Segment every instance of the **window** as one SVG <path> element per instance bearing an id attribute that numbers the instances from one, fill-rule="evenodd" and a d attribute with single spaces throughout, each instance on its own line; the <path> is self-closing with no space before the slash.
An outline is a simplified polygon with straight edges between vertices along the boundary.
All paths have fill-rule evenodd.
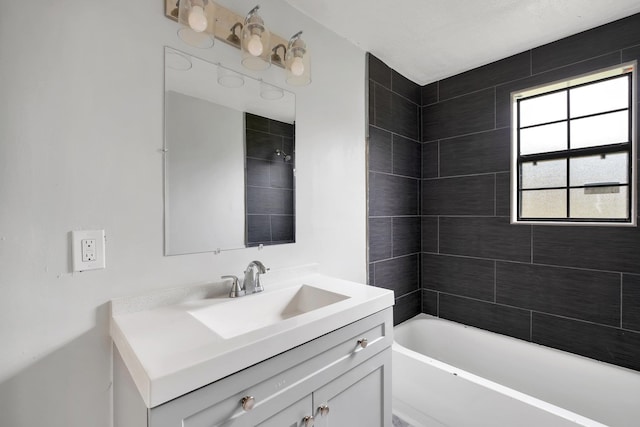
<path id="1" fill-rule="evenodd" d="M 572 79 L 512 93 L 512 223 L 542 223 L 624 225 L 636 225 L 636 123 L 635 72 L 636 62 Z"/>

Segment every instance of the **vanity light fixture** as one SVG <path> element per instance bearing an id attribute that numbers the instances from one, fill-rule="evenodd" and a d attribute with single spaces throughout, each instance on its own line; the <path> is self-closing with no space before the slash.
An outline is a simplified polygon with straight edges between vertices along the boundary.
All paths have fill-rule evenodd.
<path id="1" fill-rule="evenodd" d="M 292 36 L 288 44 L 285 57 L 286 73 L 286 80 L 288 84 L 299 86 L 306 85 L 311 82 L 310 65 L 310 54 L 305 42 L 301 39 L 302 31 L 300 31 Z"/>
<path id="2" fill-rule="evenodd" d="M 271 59 L 271 63 L 274 64 L 284 67 L 284 61 L 283 56 L 287 55 L 286 54 L 286 46 L 282 43 L 278 44 L 274 47 L 272 49 Z M 279 49 L 283 50 L 282 51 L 282 57 L 278 52 Z"/>
<path id="3" fill-rule="evenodd" d="M 270 58 L 270 32 L 265 25 L 263 19 L 257 14 L 260 7 L 258 4 L 248 13 L 244 21 L 242 29 L 241 45 L 242 55 L 242 64 L 247 68 L 253 70 L 262 70 L 267 69 L 271 65 Z"/>
<path id="4" fill-rule="evenodd" d="M 236 33 L 236 29 L 238 29 L 238 27 L 241 31 L 243 27 L 243 23 L 237 22 L 230 28 L 231 33 L 226 39 L 226 41 L 233 45 L 237 47 L 240 47 L 241 43 L 241 39 L 240 38 Z"/>
<path id="5" fill-rule="evenodd" d="M 258 13 L 260 6 L 253 7 L 245 17 L 229 9 L 216 3 L 212 0 L 165 0 L 165 17 L 181 22 L 182 26 L 178 32 L 180 38 L 190 45 L 202 48 L 212 47 L 215 39 L 240 49 L 242 54 L 241 61 L 244 67 L 256 71 L 265 70 L 273 64 L 285 69 L 286 74 L 285 79 L 288 84 L 298 86 L 308 85 L 311 81 L 311 69 L 309 49 L 301 37 L 302 31 L 293 35 L 288 41 L 275 33 L 271 33 Z"/>
<path id="6" fill-rule="evenodd" d="M 215 23 L 216 23 L 215 14 L 215 5 L 213 1 L 205 0 L 179 0 L 177 4 L 178 12 L 178 21 L 183 25 L 178 31 L 179 37 L 189 45 L 200 48 L 209 48 L 214 45 Z"/>

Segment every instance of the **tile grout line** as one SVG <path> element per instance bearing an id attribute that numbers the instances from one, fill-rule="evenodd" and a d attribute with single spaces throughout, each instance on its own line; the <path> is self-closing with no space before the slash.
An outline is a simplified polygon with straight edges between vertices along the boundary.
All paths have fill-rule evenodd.
<path id="1" fill-rule="evenodd" d="M 441 177 L 440 164 L 440 140 L 437 140 L 437 157 L 438 171 L 438 175 L 437 179 L 443 178 Z"/>
<path id="2" fill-rule="evenodd" d="M 391 172 L 393 175 L 397 175 L 395 169 L 394 155 L 395 143 L 395 139 L 393 134 L 392 134 L 390 139 L 391 145 L 391 154 L 390 158 L 391 164 Z"/>
<path id="3" fill-rule="evenodd" d="M 478 130 L 479 131 L 470 132 L 462 134 L 458 134 L 442 138 L 438 138 L 426 141 L 422 141 L 426 143 L 430 142 L 434 142 L 440 140 L 444 141 L 444 142 L 461 138 L 482 134 L 494 132 L 501 130 L 507 130 L 511 128 L 511 124 L 508 125 L 490 129 Z"/>
<path id="4" fill-rule="evenodd" d="M 530 265 L 529 262 L 503 258 L 491 258 L 476 256 L 466 255 L 451 253 L 430 252 L 426 251 L 423 253 L 452 257 L 470 259 L 490 261 L 498 261 L 508 263 Z M 607 270 L 600 270 L 592 268 L 577 267 L 573 266 L 555 264 L 541 263 L 535 263 L 532 265 L 562 269 L 566 269 L 584 271 L 598 273 L 604 273 L 621 274 L 621 271 Z M 638 275 L 640 273 L 628 272 L 630 274 Z M 483 218 L 493 218 L 491 217 L 480 217 Z M 452 216 L 443 216 L 447 218 Z"/>
<path id="5" fill-rule="evenodd" d="M 621 273 L 620 274 L 620 327 L 622 330 L 623 326 L 623 306 L 624 302 L 623 295 L 624 279 L 623 281 L 624 275 L 625 274 Z"/>
<path id="6" fill-rule="evenodd" d="M 494 91 L 493 96 L 494 94 L 494 130 L 498 129 L 497 128 L 497 86 L 495 86 L 493 87 Z"/>
<path id="7" fill-rule="evenodd" d="M 533 327 L 533 312 L 534 311 L 530 310 L 530 322 L 529 339 L 531 341 L 533 341 L 533 335 L 532 331 Z"/>
<path id="8" fill-rule="evenodd" d="M 494 195 L 494 216 L 497 216 L 497 173 L 494 173 L 494 184 L 493 188 L 494 192 L 493 197 Z"/>
<path id="9" fill-rule="evenodd" d="M 437 219 L 437 233 L 436 237 L 437 243 L 437 253 L 440 254 L 440 216 L 438 216 Z"/>
<path id="10" fill-rule="evenodd" d="M 430 178 L 423 178 L 423 180 L 428 181 L 434 181 L 446 179 L 467 178 L 474 177 L 487 176 L 499 174 L 504 173 L 509 173 L 510 171 L 507 170 L 503 171 L 496 171 L 476 173 L 471 174 L 455 175 L 445 176 L 441 176 Z M 385 174 L 387 174 L 383 172 L 375 172 Z"/>
<path id="11" fill-rule="evenodd" d="M 546 316 L 592 325 L 615 330 L 620 330 L 636 334 L 640 337 L 640 331 L 628 328 L 620 328 L 619 326 L 595 321 L 577 317 L 571 317 L 566 315 L 520 307 L 515 305 L 502 303 L 494 303 L 489 300 L 448 292 L 443 292 L 435 289 L 427 288 L 425 290 L 432 291 L 451 296 L 456 298 L 475 301 L 478 302 L 512 309 L 522 311 L 529 311 L 531 314 L 530 319 L 532 320 L 533 314 L 538 313 Z"/>
<path id="12" fill-rule="evenodd" d="M 394 232 L 393 234 L 394 226 L 394 221 L 395 217 L 392 216 L 390 219 L 390 251 L 391 251 L 390 255 L 390 259 L 394 259 L 395 258 L 394 253 Z"/>
<path id="13" fill-rule="evenodd" d="M 530 262 L 533 266 L 534 262 L 534 235 L 533 237 L 534 231 L 533 227 L 531 224 L 531 229 L 530 248 Z"/>
<path id="14" fill-rule="evenodd" d="M 494 260 L 494 303 L 497 303 L 497 262 L 498 261 Z"/>

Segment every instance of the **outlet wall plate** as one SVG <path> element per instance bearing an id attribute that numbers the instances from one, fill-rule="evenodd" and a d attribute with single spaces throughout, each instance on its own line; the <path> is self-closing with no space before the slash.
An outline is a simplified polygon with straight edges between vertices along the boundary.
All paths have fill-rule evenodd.
<path id="1" fill-rule="evenodd" d="M 79 272 L 97 269 L 103 269 L 106 267 L 105 256 L 105 230 L 78 230 L 71 232 L 72 236 L 72 264 L 74 272 Z"/>

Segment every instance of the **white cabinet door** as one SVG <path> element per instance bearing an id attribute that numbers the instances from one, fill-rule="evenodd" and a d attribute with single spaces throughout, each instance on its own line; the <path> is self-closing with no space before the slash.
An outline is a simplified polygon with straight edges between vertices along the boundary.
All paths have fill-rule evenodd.
<path id="1" fill-rule="evenodd" d="M 255 427 L 304 427 L 305 423 L 304 422 L 305 417 L 309 417 L 312 416 L 312 397 L 310 395 L 286 408 L 275 415 L 260 423 Z M 310 421 L 309 426 L 313 425 Z"/>
<path id="2" fill-rule="evenodd" d="M 391 351 L 388 349 L 341 376 L 314 392 L 313 396 L 315 423 L 315 427 L 391 427 L 391 399 L 390 395 Z"/>

